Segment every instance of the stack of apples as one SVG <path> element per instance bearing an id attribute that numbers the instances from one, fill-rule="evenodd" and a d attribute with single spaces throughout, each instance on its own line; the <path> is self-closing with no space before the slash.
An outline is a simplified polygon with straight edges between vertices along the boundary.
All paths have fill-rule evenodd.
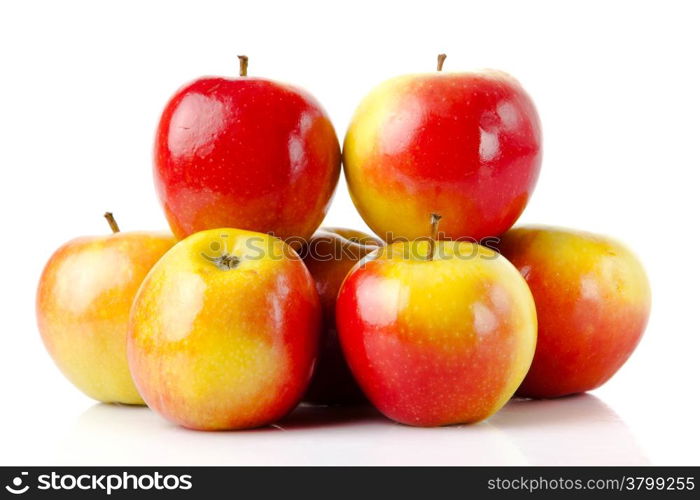
<path id="1" fill-rule="evenodd" d="M 517 81 L 503 72 L 447 73 L 440 55 L 436 72 L 397 77 L 378 86 L 360 103 L 341 148 L 329 117 L 313 96 L 293 86 L 247 75 L 248 59 L 241 55 L 239 78 L 203 77 L 181 88 L 166 105 L 156 132 L 154 163 L 155 186 L 173 234 L 120 231 L 113 216 L 107 215 L 113 234 L 74 239 L 53 253 L 41 277 L 37 298 L 38 325 L 46 347 L 67 378 L 88 395 L 102 402 L 145 404 L 168 419 L 189 428 L 207 430 L 248 428 L 274 423 L 300 404 L 372 404 L 387 417 L 409 425 L 432 426 L 483 421 L 513 397 L 551 398 L 592 390 L 607 381 L 628 359 L 644 332 L 650 309 L 650 288 L 642 266 L 628 249 L 612 239 L 585 232 L 542 226 L 512 227 L 524 209 L 538 179 L 542 154 L 540 122 L 533 102 Z M 376 237 L 352 229 L 321 227 L 343 164 L 352 201 Z"/>

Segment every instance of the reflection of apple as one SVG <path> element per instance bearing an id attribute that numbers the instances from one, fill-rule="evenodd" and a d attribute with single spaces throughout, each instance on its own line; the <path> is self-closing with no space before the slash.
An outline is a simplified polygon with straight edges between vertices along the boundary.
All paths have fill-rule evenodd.
<path id="1" fill-rule="evenodd" d="M 492 250 L 467 242 L 441 242 L 416 241 L 394 243 L 378 250 L 353 269 L 342 284 L 336 306 L 336 317 L 341 344 L 353 374 L 370 401 L 385 415 L 401 423 L 424 426 L 474 422 L 487 418 L 505 404 L 519 385 L 527 372 L 535 349 L 537 324 L 532 297 L 523 279 L 509 262 Z M 434 259 L 427 258 L 433 247 Z"/>
<path id="2" fill-rule="evenodd" d="M 347 133 L 343 149 L 344 169 L 352 199 L 366 223 L 384 240 L 401 237 L 411 239 L 429 235 L 425 222 L 433 211 L 444 216 L 441 229 L 449 238 L 496 236 L 508 229 L 523 211 L 537 180 L 541 161 L 541 136 L 539 119 L 532 101 L 516 80 L 503 72 L 485 71 L 474 73 L 440 73 L 407 75 L 391 79 L 374 89 L 358 107 Z"/>
<path id="3" fill-rule="evenodd" d="M 312 96 L 292 86 L 246 75 L 247 59 L 242 59 L 241 78 L 208 77 L 199 79 L 181 88 L 171 99 L 163 112 L 157 132 L 155 148 L 155 182 L 166 216 L 176 236 L 184 237 L 197 231 L 221 227 L 232 227 L 270 233 L 284 239 L 292 237 L 308 238 L 323 220 L 340 173 L 340 149 L 336 134 L 326 113 Z"/>
<path id="4" fill-rule="evenodd" d="M 116 233 L 106 236 L 82 237 L 70 241 L 57 250 L 48 261 L 40 280 L 37 296 L 37 313 L 38 325 L 45 345 L 55 362 L 70 381 L 87 395 L 99 401 L 132 404 L 143 404 L 129 373 L 126 356 L 126 337 L 130 306 L 140 284 L 153 265 L 176 241 L 171 235 L 142 232 L 120 233 L 110 213 L 106 215 Z"/>
<path id="5" fill-rule="evenodd" d="M 567 398 L 534 400 L 514 398 L 488 422 L 498 430 L 503 432 L 515 446 L 519 448 L 526 459 L 526 465 L 554 466 L 570 466 L 651 465 L 643 450 L 626 424 L 616 412 L 595 396 L 589 393 L 576 395 Z"/>
<path id="6" fill-rule="evenodd" d="M 313 280 L 300 258 L 280 239 L 264 234 L 234 229 L 216 229 L 197 233 L 180 242 L 160 260 L 147 277 L 134 300 L 128 336 L 128 358 L 134 381 L 147 404 L 161 415 L 186 427 L 204 430 L 247 428 L 272 423 L 286 414 L 298 403 L 308 384 L 316 357 L 321 319 L 321 308 Z"/>
<path id="7" fill-rule="evenodd" d="M 538 344 L 532 366 L 517 394 L 530 397 L 554 397 L 591 390 L 606 382 L 625 362 L 638 344 L 646 326 L 650 310 L 650 290 L 647 278 L 639 261 L 626 247 L 611 239 L 584 232 L 562 229 L 532 226 L 512 229 L 503 236 L 500 248 L 502 252 L 520 271 L 525 278 L 534 296 L 539 322 Z"/>
<path id="8" fill-rule="evenodd" d="M 365 399 L 349 371 L 338 342 L 335 321 L 335 306 L 337 295 L 343 280 L 354 264 L 368 253 L 376 249 L 382 243 L 375 238 L 356 230 L 340 228 L 321 228 L 308 242 L 304 256 L 304 261 L 315 281 L 323 309 L 324 323 L 321 339 L 319 358 L 311 383 L 304 399 L 309 402 L 321 404 L 334 404 L 358 402 Z"/>

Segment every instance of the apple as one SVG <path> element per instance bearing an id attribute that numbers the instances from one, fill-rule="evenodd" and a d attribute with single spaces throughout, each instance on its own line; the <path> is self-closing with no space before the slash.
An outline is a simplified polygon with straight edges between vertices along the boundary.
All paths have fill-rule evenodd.
<path id="1" fill-rule="evenodd" d="M 357 109 L 345 137 L 343 152 L 344 169 L 351 197 L 362 217 L 372 230 L 387 242 L 397 238 L 415 239 L 428 236 L 428 229 L 423 222 L 435 211 L 444 217 L 441 228 L 447 239 L 480 238 L 499 235 L 512 226 L 526 206 L 539 174 L 541 159 L 541 134 L 539 118 L 532 101 L 517 81 L 505 73 L 490 70 L 481 72 L 416 74 L 397 77 L 383 83 L 370 92 Z M 444 59 L 442 54 L 437 67 L 441 70 Z"/>
<path id="2" fill-rule="evenodd" d="M 342 228 L 320 228 L 308 242 L 303 253 L 304 262 L 314 279 L 323 310 L 323 324 L 318 362 L 312 380 L 304 398 L 307 402 L 326 405 L 356 403 L 366 400 L 348 369 L 338 341 L 335 320 L 335 306 L 337 295 L 343 280 L 350 270 L 360 259 L 383 244 L 380 240 L 360 231 Z"/>
<path id="3" fill-rule="evenodd" d="M 142 284 L 132 307 L 127 345 L 129 365 L 136 385 L 148 406 L 169 420 L 191 429 L 216 430 L 250 428 L 273 423 L 293 409 L 301 398 L 308 384 L 317 355 L 321 316 L 321 307 L 313 279 L 297 254 L 280 239 L 261 233 L 225 228 L 198 232 L 179 242 L 154 267 Z"/>
<path id="4" fill-rule="evenodd" d="M 495 251 L 471 242 L 418 240 L 410 242 L 395 242 L 370 254 L 353 268 L 341 286 L 336 305 L 336 319 L 341 345 L 350 369 L 369 400 L 386 416 L 400 423 L 418 426 L 432 426 L 476 422 L 489 417 L 506 403 L 525 377 L 535 350 L 537 323 L 533 299 L 524 280 L 513 266 Z"/>
<path id="5" fill-rule="evenodd" d="M 320 230 L 329 233 L 334 233 L 351 242 L 360 244 L 361 245 L 380 246 L 384 245 L 384 241 L 376 237 L 361 231 L 353 229 L 340 227 L 325 227 Z"/>
<path id="6" fill-rule="evenodd" d="M 78 388 L 91 398 L 107 403 L 144 404 L 129 374 L 126 353 L 126 338 L 130 307 L 140 285 L 151 268 L 176 241 L 172 235 L 150 232 L 120 232 L 113 215 L 107 212 L 106 216 L 113 230 L 112 235 L 77 238 L 61 246 L 49 259 L 40 278 L 36 301 L 38 327 L 47 350 L 64 375 Z"/>
<path id="7" fill-rule="evenodd" d="M 167 103 L 158 125 L 155 144 L 154 173 L 156 188 L 167 218 L 175 235 L 182 238 L 198 231 L 222 227 L 233 227 L 273 234 L 283 239 L 294 237 L 308 239 L 321 223 L 329 205 L 340 173 L 340 149 L 337 137 L 328 116 L 315 99 L 306 92 L 287 84 L 247 76 L 247 58 L 241 55 L 241 76 L 237 78 L 211 77 L 201 78 L 182 87 Z"/>
<path id="8" fill-rule="evenodd" d="M 586 232 L 543 226 L 526 226 L 513 229 L 504 234 L 499 245 L 501 252 L 518 268 L 530 287 L 535 301 L 539 323 L 538 341 L 535 356 L 529 372 L 518 392 L 522 397 L 549 398 L 588 391 L 600 386 L 616 373 L 629 357 L 641 339 L 649 317 L 651 298 L 649 283 L 642 265 L 630 250 L 615 240 Z"/>

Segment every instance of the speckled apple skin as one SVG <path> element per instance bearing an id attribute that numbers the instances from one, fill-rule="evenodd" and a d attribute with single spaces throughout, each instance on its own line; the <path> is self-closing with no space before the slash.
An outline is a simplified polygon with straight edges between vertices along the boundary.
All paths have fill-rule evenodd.
<path id="1" fill-rule="evenodd" d="M 539 320 L 538 342 L 533 364 L 517 394 L 524 397 L 549 398 L 588 391 L 600 386 L 613 376 L 627 360 L 638 344 L 643 334 L 650 314 L 651 296 L 650 285 L 642 265 L 632 252 L 620 243 L 610 238 L 585 232 L 544 226 L 525 226 L 509 230 L 502 238 L 500 250 L 520 271 L 525 278 L 534 296 Z"/>
<path id="2" fill-rule="evenodd" d="M 301 398 L 308 384 L 316 357 L 321 317 L 321 308 L 312 277 L 296 253 L 281 240 L 264 234 L 234 229 L 216 229 L 197 233 L 183 240 L 164 256 L 148 275 L 138 293 L 132 308 L 127 346 L 129 363 L 136 385 L 148 406 L 166 418 L 188 428 L 203 430 L 220 430 L 256 427 L 275 422 L 294 408 Z M 214 260 L 224 254 L 240 260 L 235 268 L 223 269 Z"/>
<path id="3" fill-rule="evenodd" d="M 380 240 L 360 231 L 349 228 L 320 228 L 308 242 L 304 256 L 304 262 L 314 279 L 320 297 L 323 310 L 323 324 L 318 362 L 312 380 L 304 398 L 308 403 L 331 405 L 367 402 L 348 368 L 338 340 L 335 316 L 335 305 L 339 289 L 344 279 L 353 266 L 363 257 L 383 244 Z"/>
<path id="4" fill-rule="evenodd" d="M 537 322 L 533 300 L 525 281 L 507 260 L 492 250 L 467 242 L 438 242 L 435 260 L 426 262 L 428 242 L 395 243 L 374 252 L 352 270 L 341 287 L 336 306 L 337 323 L 342 347 L 351 370 L 370 401 L 386 416 L 398 422 L 418 426 L 433 426 L 476 422 L 487 418 L 504 405 L 519 386 L 528 370 L 535 349 Z"/>
<path id="5" fill-rule="evenodd" d="M 440 230 L 451 239 L 497 236 L 512 226 L 524 209 L 537 181 L 541 162 L 541 129 L 538 115 L 531 99 L 516 80 L 502 72 L 486 71 L 479 73 L 438 73 L 400 76 L 389 80 L 375 88 L 359 105 L 346 134 L 343 151 L 344 170 L 351 196 L 360 214 L 372 230 L 383 239 L 400 238 L 413 239 L 430 236 L 429 216 L 432 212 L 442 215 Z"/>
<path id="6" fill-rule="evenodd" d="M 331 122 L 319 103 L 307 93 L 290 85 L 252 77 L 231 78 L 210 77 L 197 80 L 181 88 L 166 105 L 158 127 L 155 144 L 154 175 L 157 192 L 173 232 L 181 238 L 198 231 L 222 227 L 232 227 L 274 234 L 283 239 L 295 237 L 308 239 L 321 223 L 326 213 L 340 173 L 340 146 Z"/>
<path id="7" fill-rule="evenodd" d="M 129 372 L 126 354 L 126 341 L 129 312 L 135 295 L 145 276 L 162 255 L 177 242 L 172 235 L 142 232 L 123 232 L 104 236 L 82 237 L 66 243 L 53 254 L 44 269 L 39 283 L 36 301 L 37 319 L 43 342 L 51 356 L 66 377 L 89 397 L 105 403 L 143 404 Z"/>

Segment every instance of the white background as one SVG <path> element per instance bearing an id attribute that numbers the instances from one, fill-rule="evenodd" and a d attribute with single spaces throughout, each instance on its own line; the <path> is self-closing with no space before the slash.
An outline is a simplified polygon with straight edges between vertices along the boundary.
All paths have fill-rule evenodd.
<path id="1" fill-rule="evenodd" d="M 2 242 L 0 365 L 0 464 L 392 464 L 409 463 L 520 464 L 700 464 L 698 417 L 700 322 L 697 218 L 700 157 L 700 89 L 698 13 L 692 2 L 399 2 L 197 2 L 3 2 L 0 7 L 0 143 Z M 532 200 L 520 221 L 556 224 L 615 235 L 638 252 L 650 275 L 654 298 L 652 317 L 643 342 L 625 367 L 604 387 L 586 396 L 541 402 L 513 402 L 489 421 L 474 426 L 427 429 L 401 427 L 364 410 L 331 411 L 303 409 L 276 428 L 234 433 L 197 433 L 174 427 L 146 409 L 97 405 L 72 387 L 61 375 L 44 350 L 34 320 L 34 295 L 41 268 L 56 247 L 75 236 L 109 232 L 101 213 L 112 209 L 124 230 L 167 228 L 151 184 L 151 152 L 155 126 L 165 102 L 181 84 L 202 75 L 236 75 L 238 53 L 250 55 L 250 74 L 289 81 L 306 88 L 324 104 L 342 138 L 355 105 L 376 83 L 398 74 L 433 70 L 437 52 L 447 52 L 446 71 L 491 67 L 509 71 L 521 81 L 539 107 L 545 137 L 543 170 Z M 366 228 L 350 202 L 342 179 L 326 224 Z"/>

